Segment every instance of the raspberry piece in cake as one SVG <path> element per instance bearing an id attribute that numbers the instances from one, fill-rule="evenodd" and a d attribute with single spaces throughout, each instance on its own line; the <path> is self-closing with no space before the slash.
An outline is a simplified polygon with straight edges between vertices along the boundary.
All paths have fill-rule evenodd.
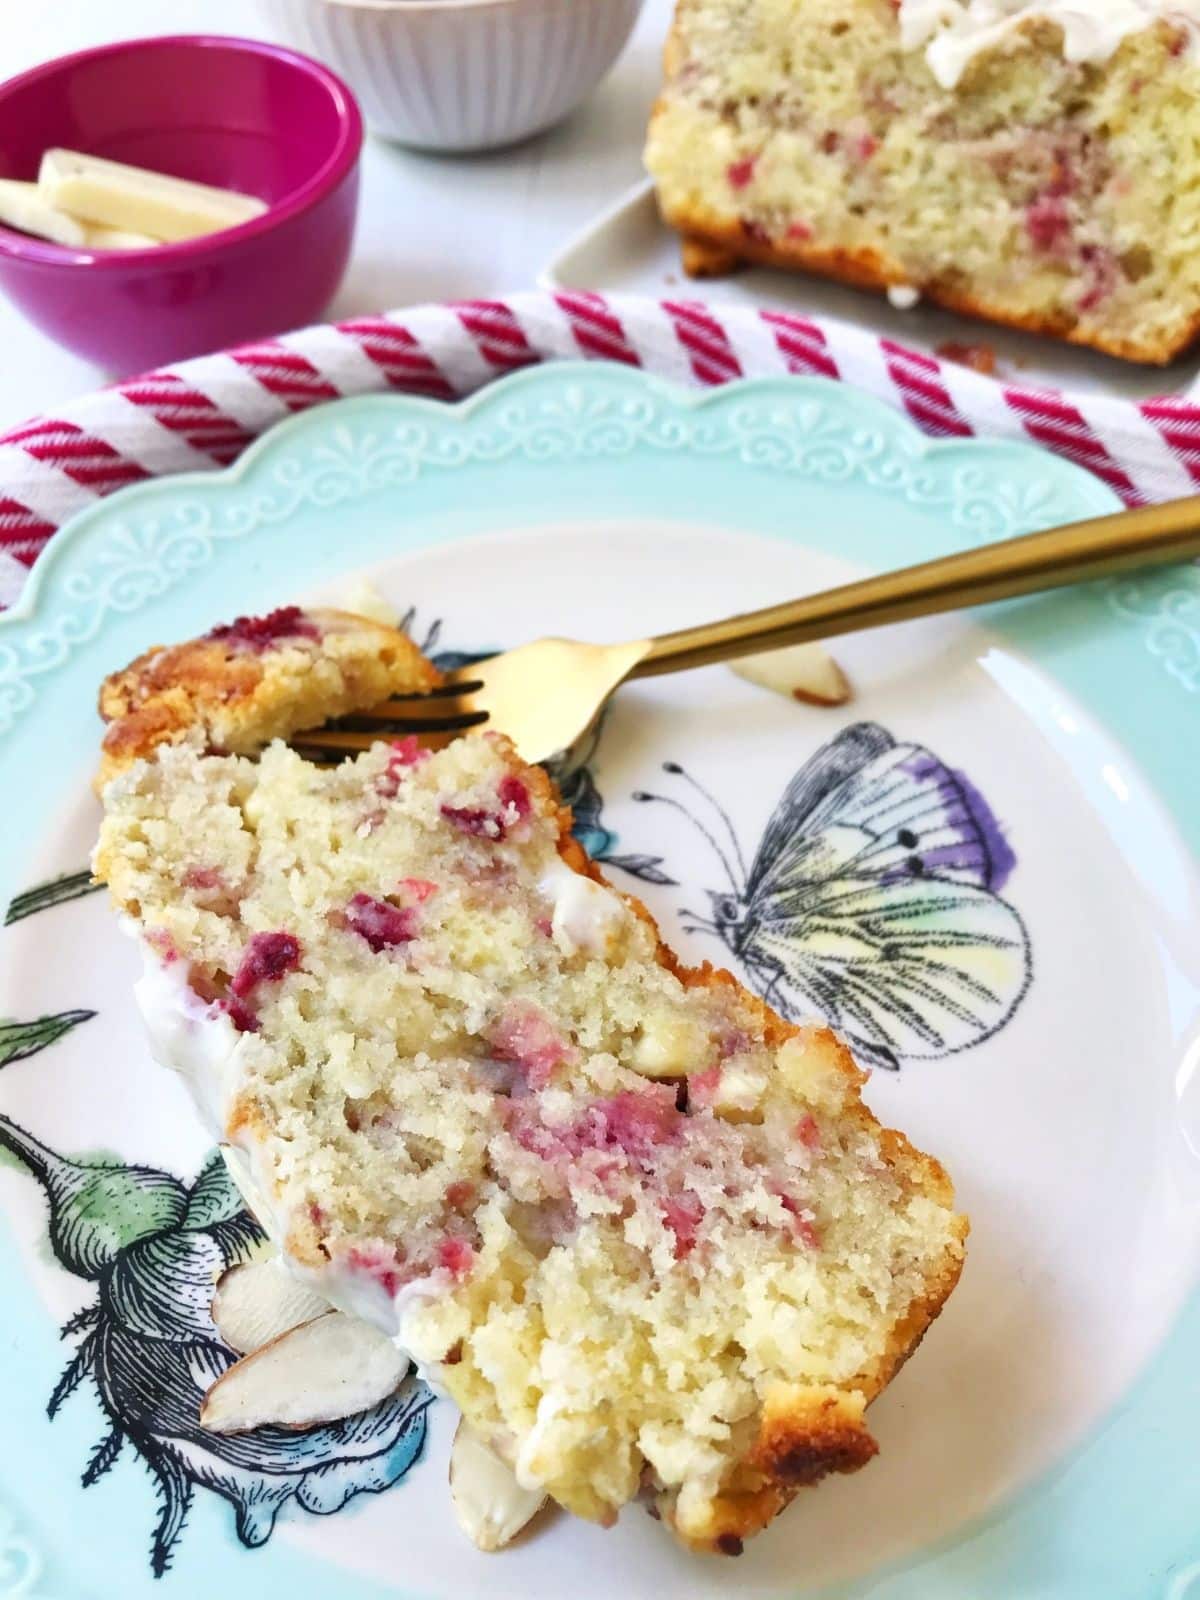
<path id="1" fill-rule="evenodd" d="M 428 752 L 421 748 L 416 737 L 411 735 L 390 744 L 390 751 L 385 768 L 376 781 L 375 790 L 385 798 L 395 797 L 408 770 L 427 758 Z"/>
<path id="2" fill-rule="evenodd" d="M 233 623 L 219 625 L 204 636 L 208 639 L 261 652 L 284 639 L 306 639 L 319 643 L 321 632 L 316 619 L 296 605 L 278 608 L 263 616 L 240 616 Z"/>
<path id="3" fill-rule="evenodd" d="M 876 1451 L 863 1414 L 932 1321 L 960 1273 L 966 1227 L 942 1168 L 874 1120 L 860 1099 L 861 1074 L 830 1032 L 787 1025 L 725 974 L 681 968 L 662 946 L 647 913 L 606 886 L 567 832 L 569 820 L 543 772 L 523 765 L 500 736 L 469 737 L 407 767 L 394 795 L 380 806 L 379 785 L 395 755 L 385 743 L 339 769 L 315 769 L 280 743 L 251 760 L 205 753 L 203 741 L 164 745 L 109 784 L 96 869 L 139 930 L 148 972 L 138 991 L 159 1059 L 192 1075 L 198 1101 L 246 1174 L 250 1201 L 287 1262 L 336 1304 L 370 1318 L 427 1365 L 475 1430 L 506 1455 L 522 1483 L 603 1524 L 641 1495 L 689 1546 L 730 1552 L 783 1508 L 803 1484 L 863 1465 Z M 240 890 L 214 902 L 198 861 Z M 478 814 L 503 826 L 460 825 Z"/>
<path id="4" fill-rule="evenodd" d="M 294 936 L 281 932 L 271 933 L 256 933 L 250 938 L 230 985 L 231 992 L 239 998 L 247 998 L 261 983 L 278 981 L 300 965 L 300 943 Z"/>
<path id="5" fill-rule="evenodd" d="M 351 897 L 344 914 L 345 925 L 366 942 L 372 951 L 378 952 L 408 943 L 417 935 L 417 920 L 412 908 L 395 906 L 359 890 Z"/>
<path id="6" fill-rule="evenodd" d="M 811 1114 L 806 1112 L 797 1123 L 795 1131 L 796 1136 L 805 1147 L 814 1151 L 819 1150 L 821 1146 L 820 1133 L 819 1127 Z"/>
<path id="7" fill-rule="evenodd" d="M 443 818 L 466 835 L 501 841 L 507 834 L 507 824 L 502 813 L 481 807 L 454 806 L 444 802 L 439 809 Z"/>
<path id="8" fill-rule="evenodd" d="M 467 1241 L 459 1237 L 449 1237 L 441 1242 L 438 1248 L 438 1265 L 448 1271 L 454 1280 L 458 1281 L 466 1277 L 471 1271 L 475 1256 L 474 1247 Z"/>
<path id="9" fill-rule="evenodd" d="M 674 1253 L 676 1260 L 681 1260 L 690 1253 L 696 1242 L 698 1226 L 704 1215 L 704 1205 L 697 1195 L 685 1194 L 677 1196 L 670 1196 L 663 1202 L 663 1215 L 667 1226 L 675 1237 Z"/>
<path id="10" fill-rule="evenodd" d="M 1166 364 L 1200 334 L 1200 161 L 1194 135 L 1200 80 L 1200 0 L 1150 0 L 1106 5 L 1060 0 L 677 0 L 662 90 L 649 127 L 645 157 L 665 220 L 683 234 L 685 269 L 707 277 L 747 260 L 814 271 L 861 287 L 903 289 L 961 311 L 1085 344 L 1132 361 Z"/>
<path id="11" fill-rule="evenodd" d="M 483 839 L 500 841 L 505 839 L 511 829 L 530 816 L 531 800 L 527 786 L 521 779 L 507 774 L 497 785 L 495 805 L 460 805 L 443 802 L 440 807 L 441 817 L 465 834 Z"/>
<path id="12" fill-rule="evenodd" d="M 498 1059 L 518 1066 L 529 1089 L 541 1090 L 549 1084 L 556 1068 L 572 1059 L 578 1053 L 562 1036 L 545 1012 L 530 1001 L 516 1000 L 506 1005 L 487 1032 L 487 1042 Z"/>

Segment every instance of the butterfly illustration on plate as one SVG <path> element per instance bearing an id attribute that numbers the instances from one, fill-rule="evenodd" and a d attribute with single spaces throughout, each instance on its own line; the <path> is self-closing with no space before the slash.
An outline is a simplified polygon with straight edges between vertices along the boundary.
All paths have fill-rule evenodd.
<path id="1" fill-rule="evenodd" d="M 864 1062 L 895 1070 L 905 1061 L 939 1058 L 971 1048 L 997 1032 L 1014 1014 L 1032 979 L 1030 940 L 1019 913 L 1000 895 L 1016 859 L 988 803 L 969 779 L 919 744 L 898 741 L 882 726 L 864 721 L 846 728 L 792 777 L 748 865 L 729 815 L 711 794 L 675 762 L 662 769 L 691 790 L 687 803 L 673 794 L 637 793 L 635 799 L 672 806 L 700 830 L 723 864 L 729 887 L 708 891 L 711 915 L 684 912 L 694 931 L 718 937 L 745 969 L 752 986 L 788 1020 L 820 1015 L 843 1035 Z M 696 795 L 713 814 L 710 822 L 693 810 Z"/>

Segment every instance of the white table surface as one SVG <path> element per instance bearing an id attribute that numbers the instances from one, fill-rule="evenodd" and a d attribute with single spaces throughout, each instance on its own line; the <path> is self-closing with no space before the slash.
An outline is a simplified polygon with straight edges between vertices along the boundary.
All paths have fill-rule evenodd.
<path id="1" fill-rule="evenodd" d="M 636 31 L 620 61 L 589 101 L 557 129 L 514 149 L 481 156 L 440 157 L 417 154 L 369 137 L 364 154 L 361 211 L 352 262 L 329 315 L 340 317 L 440 299 L 502 293 L 529 287 L 560 243 L 638 178 L 644 127 L 658 81 L 660 50 L 670 16 L 671 0 L 647 0 Z M 189 30 L 272 38 L 252 0 L 0 0 L 0 80 L 59 54 L 120 38 Z M 65 352 L 25 322 L 13 307 L 0 298 L 0 430 L 109 380 L 109 375 Z"/>

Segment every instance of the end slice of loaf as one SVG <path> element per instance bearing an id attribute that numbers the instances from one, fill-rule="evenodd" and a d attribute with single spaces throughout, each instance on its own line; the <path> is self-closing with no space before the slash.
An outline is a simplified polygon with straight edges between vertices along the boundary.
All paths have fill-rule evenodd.
<path id="1" fill-rule="evenodd" d="M 1107 61 L 1069 61 L 1060 24 L 1030 12 L 977 54 L 951 87 L 939 82 L 922 49 L 904 49 L 902 6 L 892 0 L 679 0 L 665 56 L 665 82 L 649 128 L 645 157 L 665 220 L 685 236 L 685 267 L 706 276 L 747 260 L 810 271 L 865 288 L 909 287 L 952 309 L 1090 346 L 1131 361 L 1165 364 L 1200 334 L 1200 151 L 1194 138 L 1200 71 L 1189 25 L 1165 5 L 1147 7 L 1146 25 L 1127 34 Z M 1004 16 L 1021 8 L 1006 4 L 988 12 Z"/>
<path id="2" fill-rule="evenodd" d="M 258 617 L 242 616 L 184 644 L 153 647 L 103 681 L 99 696 L 100 715 L 107 724 L 95 786 L 98 790 L 133 761 L 150 756 L 159 746 L 199 735 L 207 747 L 251 755 L 271 741 L 378 704 L 392 695 L 435 687 L 440 676 L 404 632 L 361 615 L 328 608 L 301 608 L 292 604 Z"/>
<path id="3" fill-rule="evenodd" d="M 605 1524 L 640 1496 L 693 1548 L 734 1553 L 806 1484 L 862 1466 L 876 1451 L 864 1411 L 919 1342 L 960 1275 L 966 1229 L 944 1170 L 863 1106 L 861 1072 L 826 1028 L 788 1026 L 723 971 L 683 968 L 664 946 L 646 909 L 609 888 L 575 842 L 551 782 L 496 735 L 462 739 L 436 755 L 384 744 L 341 768 L 317 769 L 276 743 L 258 761 L 205 753 L 202 738 L 160 745 L 109 783 L 95 868 L 140 936 L 148 968 L 139 993 L 160 1060 L 185 1070 L 257 1213 L 293 1269 L 336 1303 L 372 1319 L 409 1348 L 528 1487 L 542 1486 L 567 1509 Z"/>

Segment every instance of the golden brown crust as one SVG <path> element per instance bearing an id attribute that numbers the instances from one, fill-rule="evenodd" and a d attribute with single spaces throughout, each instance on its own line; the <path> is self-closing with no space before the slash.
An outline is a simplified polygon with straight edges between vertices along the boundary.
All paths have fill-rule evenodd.
<path id="1" fill-rule="evenodd" d="M 762 240 L 749 236 L 740 225 L 699 210 L 664 214 L 664 220 L 682 234 L 681 255 L 685 273 L 698 278 L 719 277 L 751 264 L 808 272 L 861 289 L 880 290 L 902 286 L 916 288 L 924 298 L 945 308 L 984 321 L 1088 347 L 1127 362 L 1165 367 L 1200 339 L 1200 312 L 1194 317 L 1176 339 L 1145 342 L 1122 338 L 1081 323 L 1065 309 L 1053 317 L 1017 312 L 998 303 L 987 301 L 946 277 L 916 283 L 898 262 L 872 249 L 857 250 L 821 244 L 818 240 Z"/>
<path id="2" fill-rule="evenodd" d="M 102 745 L 96 790 L 135 760 L 147 758 L 162 743 L 177 743 L 198 727 L 212 747 L 236 753 L 254 753 L 270 740 L 377 703 L 395 693 L 434 687 L 440 676 L 403 632 L 367 618 L 328 608 L 295 611 L 303 631 L 285 632 L 262 648 L 250 648 L 227 637 L 205 636 L 176 645 L 153 647 L 105 680 L 99 692 L 99 712 L 107 726 Z"/>
<path id="3" fill-rule="evenodd" d="M 693 234 L 684 234 L 681 239 L 681 259 L 685 274 L 694 279 L 701 280 L 725 277 L 735 273 L 748 263 L 727 246 Z"/>
<path id="4" fill-rule="evenodd" d="M 752 1449 L 733 1471 L 721 1493 L 710 1502 L 703 1529 L 693 1525 L 685 1532 L 676 1524 L 670 1499 L 660 1500 L 660 1513 L 691 1548 L 705 1553 L 740 1555 L 745 1539 L 763 1530 L 791 1501 L 801 1488 L 814 1486 L 828 1474 L 856 1472 L 878 1454 L 878 1446 L 865 1424 L 866 1395 L 830 1386 L 776 1383 L 768 1389 L 764 1398 L 758 1437 Z"/>
<path id="5" fill-rule="evenodd" d="M 878 1447 L 864 1424 L 866 1397 L 857 1391 L 846 1392 L 834 1387 L 777 1383 L 768 1390 L 764 1398 L 759 1436 L 747 1463 L 779 1488 L 810 1486 L 829 1473 L 856 1471 L 877 1453 Z"/>
<path id="6" fill-rule="evenodd" d="M 700 1552 L 739 1555 L 744 1540 L 765 1528 L 801 1489 L 832 1473 L 850 1473 L 866 1465 L 879 1449 L 863 1418 L 867 1404 L 879 1395 L 917 1347 L 957 1283 L 964 1261 L 969 1222 L 961 1213 L 953 1218 L 952 1244 L 926 1281 L 925 1293 L 892 1329 L 887 1345 L 876 1360 L 841 1387 L 775 1383 L 766 1392 L 752 1448 L 730 1470 L 720 1492 L 709 1502 L 705 1524 L 679 1527 L 672 1493 L 657 1496 L 657 1511 L 683 1541 Z M 770 1049 L 778 1049 L 787 1039 L 805 1037 L 822 1046 L 824 1059 L 841 1074 L 853 1099 L 840 1114 L 875 1131 L 885 1160 L 904 1190 L 921 1193 L 952 1211 L 954 1187 L 941 1163 L 917 1149 L 899 1130 L 883 1128 L 859 1096 L 868 1075 L 858 1067 L 845 1043 L 826 1027 L 786 1022 L 726 970 L 709 965 L 686 967 L 663 941 L 654 917 L 636 896 L 622 898 L 656 935 L 658 960 L 690 988 L 726 986 L 738 990 L 742 1003 L 755 1013 Z M 559 854 L 575 871 L 613 888 L 570 832 L 573 817 L 561 804 Z"/>

